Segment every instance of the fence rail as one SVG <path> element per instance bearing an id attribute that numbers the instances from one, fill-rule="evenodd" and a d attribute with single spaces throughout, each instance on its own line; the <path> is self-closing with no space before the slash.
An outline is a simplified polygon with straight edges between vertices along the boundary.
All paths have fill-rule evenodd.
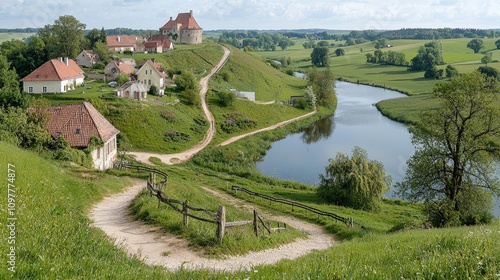
<path id="1" fill-rule="evenodd" d="M 275 202 L 292 206 L 292 210 L 293 212 L 295 207 L 304 209 L 308 211 L 319 215 L 320 216 L 324 216 L 329 217 L 338 221 L 340 221 L 351 227 L 355 224 L 352 218 L 348 218 L 342 217 L 333 213 L 323 211 L 319 209 L 315 208 L 290 200 L 278 198 L 264 194 L 254 192 L 242 187 L 238 186 L 232 186 L 232 190 L 236 191 L 241 191 L 250 195 L 268 200 L 271 202 Z"/>

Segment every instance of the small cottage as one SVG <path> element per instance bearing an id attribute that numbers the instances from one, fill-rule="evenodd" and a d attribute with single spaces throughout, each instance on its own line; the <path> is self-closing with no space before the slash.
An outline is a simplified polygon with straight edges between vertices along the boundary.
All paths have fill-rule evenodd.
<path id="1" fill-rule="evenodd" d="M 168 75 L 165 73 L 164 68 L 159 65 L 153 60 L 148 60 L 136 73 L 137 80 L 145 86 L 148 90 L 153 84 L 158 90 L 158 95 L 162 96 L 164 94 L 164 90 L 166 86 Z"/>
<path id="2" fill-rule="evenodd" d="M 117 156 L 117 145 L 116 138 L 120 131 L 115 128 L 90 102 L 83 102 L 83 104 L 51 107 L 47 109 L 49 113 L 49 119 L 46 125 L 48 131 L 54 139 L 62 136 L 69 143 L 72 148 L 83 149 L 88 148 L 91 143 L 91 138 L 95 137 L 102 141 L 103 145 L 96 146 L 91 152 L 94 168 L 100 170 L 112 168 Z"/>
<path id="3" fill-rule="evenodd" d="M 99 61 L 99 56 L 91 50 L 84 50 L 75 58 L 77 65 L 88 68 L 92 68 L 95 63 Z"/>
<path id="4" fill-rule="evenodd" d="M 106 76 L 106 79 L 111 80 L 115 80 L 116 78 L 119 74 L 123 74 L 129 76 L 132 74 L 134 74 L 136 70 L 132 65 L 113 60 L 112 59 L 105 67 L 104 72 Z"/>
<path id="5" fill-rule="evenodd" d="M 129 81 L 124 84 L 119 88 L 116 91 L 118 97 L 123 98 L 129 98 L 137 100 L 142 100 L 146 99 L 148 90 L 146 89 L 145 85 L 139 82 L 135 81 Z"/>

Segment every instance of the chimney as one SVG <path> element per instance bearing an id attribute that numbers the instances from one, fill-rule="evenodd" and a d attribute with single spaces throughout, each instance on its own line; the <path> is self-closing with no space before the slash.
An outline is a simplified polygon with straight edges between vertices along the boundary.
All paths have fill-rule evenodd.
<path id="1" fill-rule="evenodd" d="M 190 10 L 190 17 L 193 17 L 193 10 Z"/>
<path id="2" fill-rule="evenodd" d="M 117 36 L 117 41 L 120 42 L 121 42 L 120 36 Z"/>
<path id="3" fill-rule="evenodd" d="M 67 57 L 64 58 L 64 63 L 67 65 L 65 66 L 69 66 L 69 58 Z"/>
<path id="4" fill-rule="evenodd" d="M 62 63 L 63 62 L 63 58 L 62 57 L 58 57 L 59 61 Z"/>
<path id="5" fill-rule="evenodd" d="M 173 19 L 171 15 L 170 20 L 171 22 Z"/>

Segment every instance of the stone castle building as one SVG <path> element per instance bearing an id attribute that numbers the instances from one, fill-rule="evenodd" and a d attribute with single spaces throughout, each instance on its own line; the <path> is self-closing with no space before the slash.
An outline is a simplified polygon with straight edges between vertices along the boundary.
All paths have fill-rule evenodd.
<path id="1" fill-rule="evenodd" d="M 165 25 L 160 28 L 160 34 L 168 36 L 174 43 L 187 44 L 198 44 L 202 43 L 202 36 L 203 30 L 198 24 L 193 16 L 193 12 L 192 10 L 188 13 L 179 13 L 175 21 L 171 16 L 169 21 Z"/>

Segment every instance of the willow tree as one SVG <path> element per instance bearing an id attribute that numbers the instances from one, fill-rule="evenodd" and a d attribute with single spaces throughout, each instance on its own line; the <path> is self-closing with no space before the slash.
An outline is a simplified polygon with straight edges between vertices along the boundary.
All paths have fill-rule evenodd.
<path id="1" fill-rule="evenodd" d="M 335 159 L 330 159 L 330 163 L 326 168 L 326 175 L 320 174 L 321 182 L 317 190 L 317 194 L 323 199 L 330 203 L 357 209 L 372 211 L 377 209 L 384 193 L 388 190 L 392 180 L 390 176 L 387 175 L 381 162 L 368 160 L 366 151 L 359 147 L 354 147 L 352 153 L 351 157 L 343 153 L 337 153 Z"/>
<path id="2" fill-rule="evenodd" d="M 500 91 L 499 82 L 476 71 L 472 73 L 456 76 L 449 82 L 436 84 L 432 94 L 440 103 L 440 108 L 423 114 L 421 118 L 422 125 L 411 128 L 412 140 L 416 147 L 414 155 L 409 159 L 407 172 L 402 182 L 398 186 L 399 190 L 404 197 L 412 200 L 432 202 L 434 206 L 429 208 L 430 219 L 437 226 L 477 223 L 481 216 L 488 215 L 488 207 L 491 203 L 491 193 L 500 194 L 498 181 L 494 176 L 494 157 L 500 155 L 500 147 L 498 141 L 500 134 L 500 109 L 494 104 Z"/>

